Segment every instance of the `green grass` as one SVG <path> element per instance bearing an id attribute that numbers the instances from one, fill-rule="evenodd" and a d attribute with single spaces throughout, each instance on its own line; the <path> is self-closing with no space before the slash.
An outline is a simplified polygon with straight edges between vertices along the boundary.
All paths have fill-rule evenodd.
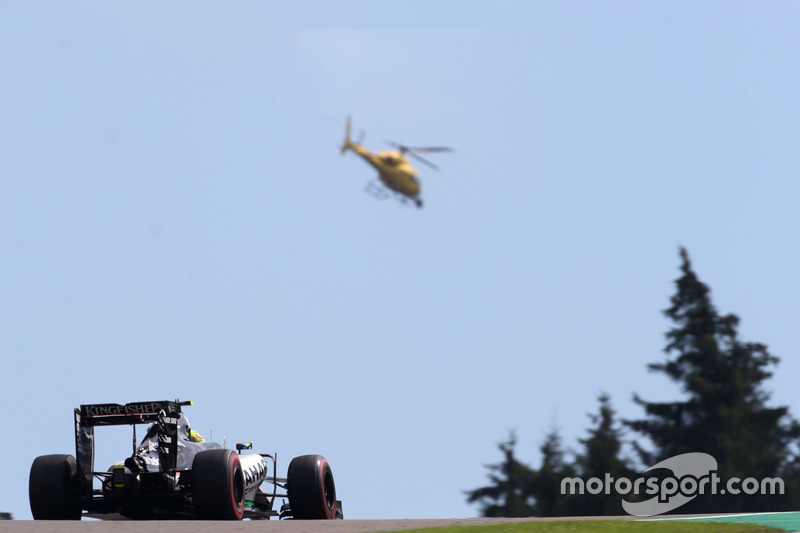
<path id="1" fill-rule="evenodd" d="M 679 521 L 675 522 L 650 522 L 627 520 L 566 520 L 564 521 L 540 521 L 520 522 L 492 525 L 463 526 L 430 528 L 413 530 L 414 533 L 595 533 L 785 533 L 785 530 L 758 525 L 725 523 L 719 522 L 711 523 Z"/>

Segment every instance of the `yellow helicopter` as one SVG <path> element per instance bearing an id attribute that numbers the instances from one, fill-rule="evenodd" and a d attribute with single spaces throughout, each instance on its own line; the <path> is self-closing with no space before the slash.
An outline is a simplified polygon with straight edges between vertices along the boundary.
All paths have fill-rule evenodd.
<path id="1" fill-rule="evenodd" d="M 416 152 L 447 152 L 453 149 L 445 147 L 410 147 L 394 143 L 390 143 L 398 150 L 385 151 L 374 154 L 360 145 L 351 140 L 351 120 L 348 116 L 345 141 L 341 149 L 342 156 L 350 149 L 375 168 L 378 172 L 378 178 L 385 188 L 371 181 L 367 188 L 367 192 L 379 199 L 385 199 L 393 192 L 402 202 L 411 201 L 420 209 L 424 203 L 420 197 L 421 188 L 418 171 L 412 166 L 406 154 L 411 156 L 432 168 L 438 170 L 436 166 L 420 156 Z"/>

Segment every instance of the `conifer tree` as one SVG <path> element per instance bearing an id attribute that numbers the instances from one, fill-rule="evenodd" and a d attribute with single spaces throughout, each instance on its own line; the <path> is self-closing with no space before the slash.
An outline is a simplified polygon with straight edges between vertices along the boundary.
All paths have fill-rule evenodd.
<path id="1" fill-rule="evenodd" d="M 515 456 L 516 436 L 512 430 L 508 440 L 498 445 L 504 457 L 503 462 L 486 466 L 490 471 L 488 476 L 492 484 L 466 493 L 468 503 L 478 503 L 481 508 L 481 514 L 485 517 L 524 517 L 533 515 L 532 499 L 528 491 L 532 471 L 525 465 L 517 460 Z"/>
<path id="2" fill-rule="evenodd" d="M 562 439 L 557 429 L 553 428 L 546 436 L 545 441 L 540 448 L 542 459 L 540 469 L 532 471 L 528 491 L 534 502 L 532 510 L 534 516 L 562 516 L 569 513 L 569 495 L 561 494 L 562 480 L 567 477 L 574 477 L 576 473 L 573 465 L 565 461 L 565 453 L 562 447 Z"/>
<path id="3" fill-rule="evenodd" d="M 732 314 L 720 315 L 711 300 L 709 287 L 700 281 L 693 270 L 687 250 L 680 248 L 682 274 L 676 281 L 677 290 L 664 314 L 675 324 L 667 333 L 666 360 L 648 365 L 651 371 L 662 373 L 681 386 L 685 400 L 672 402 L 649 402 L 634 394 L 634 401 L 645 409 L 645 418 L 626 422 L 627 426 L 648 438 L 653 447 L 648 451 L 644 446 L 636 445 L 641 461 L 648 467 L 664 459 L 686 452 L 706 452 L 717 460 L 719 477 L 724 481 L 733 477 L 760 479 L 794 473 L 790 447 L 800 435 L 800 425 L 790 417 L 787 407 L 769 407 L 767 403 L 771 395 L 763 389 L 778 361 L 763 344 L 741 341 L 738 335 L 739 318 Z M 761 510 L 778 510 L 789 504 L 789 499 L 777 496 L 729 495 L 723 496 L 701 496 L 680 508 L 680 512 L 709 512 Z"/>
<path id="4" fill-rule="evenodd" d="M 628 460 L 623 457 L 623 430 L 619 426 L 608 394 L 602 393 L 598 396 L 599 408 L 598 413 L 589 415 L 593 425 L 588 431 L 589 437 L 578 440 L 583 447 L 583 452 L 578 454 L 575 461 L 575 467 L 579 477 L 585 481 L 593 477 L 611 483 L 622 478 L 633 479 L 637 475 Z M 566 498 L 567 514 L 596 516 L 605 515 L 619 515 L 624 513 L 621 506 L 621 496 L 612 489 L 608 493 L 575 495 Z"/>

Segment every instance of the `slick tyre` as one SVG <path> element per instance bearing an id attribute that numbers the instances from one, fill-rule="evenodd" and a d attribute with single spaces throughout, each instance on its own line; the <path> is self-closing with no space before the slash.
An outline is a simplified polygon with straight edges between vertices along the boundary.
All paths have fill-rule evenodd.
<path id="1" fill-rule="evenodd" d="M 81 479 L 76 459 L 70 455 L 44 455 L 36 458 L 32 464 L 29 480 L 29 499 L 31 511 L 34 520 L 80 520 L 82 514 L 81 501 Z"/>
<path id="2" fill-rule="evenodd" d="M 192 469 L 192 494 L 195 511 L 200 518 L 214 520 L 241 520 L 244 514 L 245 494 L 245 482 L 244 473 L 238 456 L 233 450 L 221 449 L 201 451 L 194 457 Z"/>
<path id="3" fill-rule="evenodd" d="M 287 476 L 287 491 L 293 519 L 337 519 L 336 496 L 335 486 L 331 468 L 326 459 L 319 455 L 307 455 L 294 458 L 289 465 Z"/>

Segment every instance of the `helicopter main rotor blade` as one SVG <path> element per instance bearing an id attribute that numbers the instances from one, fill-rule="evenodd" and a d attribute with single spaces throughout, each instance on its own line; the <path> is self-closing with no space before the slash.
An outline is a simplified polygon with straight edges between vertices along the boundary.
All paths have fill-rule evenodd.
<path id="1" fill-rule="evenodd" d="M 388 143 L 396 148 L 403 153 L 414 152 L 425 152 L 429 153 L 450 152 L 454 150 L 449 147 L 411 147 L 398 143 L 388 141 Z"/>
<path id="2" fill-rule="evenodd" d="M 404 145 L 390 141 L 386 141 L 388 144 L 394 147 L 404 154 L 409 152 L 410 148 Z"/>
<path id="3" fill-rule="evenodd" d="M 453 149 L 449 147 L 406 147 L 410 151 L 428 153 L 453 152 Z"/>
<path id="4" fill-rule="evenodd" d="M 435 170 L 438 170 L 438 166 L 437 166 L 413 151 L 407 149 L 406 153 L 407 153 L 414 158 L 419 161 L 423 163 L 431 168 Z"/>
<path id="5" fill-rule="evenodd" d="M 454 150 L 449 147 L 411 147 L 390 141 L 388 141 L 390 145 L 394 146 L 396 148 L 403 154 L 407 154 L 435 170 L 438 170 L 438 166 L 432 163 L 418 154 L 418 152 L 427 153 L 433 153 L 450 152 Z"/>

